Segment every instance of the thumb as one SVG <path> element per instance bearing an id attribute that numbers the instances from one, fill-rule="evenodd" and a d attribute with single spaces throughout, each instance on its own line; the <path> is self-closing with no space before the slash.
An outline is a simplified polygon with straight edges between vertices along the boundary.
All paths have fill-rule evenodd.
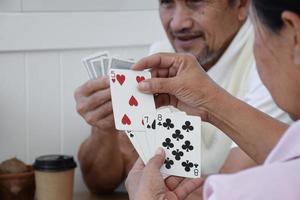
<path id="1" fill-rule="evenodd" d="M 132 171 L 137 170 L 141 170 L 145 167 L 144 163 L 140 157 L 139 157 L 135 163 L 132 169 Z"/>
<path id="2" fill-rule="evenodd" d="M 146 168 L 151 169 L 149 170 L 157 169 L 159 170 L 164 163 L 165 159 L 165 153 L 163 149 L 162 148 L 158 148 L 155 154 L 156 155 L 152 157 L 148 162 L 146 166 Z"/>
<path id="3" fill-rule="evenodd" d="M 141 82 L 140 84 L 139 82 L 138 88 L 141 92 L 151 94 L 159 93 L 163 93 L 172 94 L 173 88 L 177 88 L 176 87 L 173 83 L 173 78 L 153 78 Z"/>

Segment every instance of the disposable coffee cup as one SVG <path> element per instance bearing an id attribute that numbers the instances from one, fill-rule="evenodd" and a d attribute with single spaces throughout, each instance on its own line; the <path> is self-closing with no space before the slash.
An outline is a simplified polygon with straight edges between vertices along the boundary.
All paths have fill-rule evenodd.
<path id="1" fill-rule="evenodd" d="M 37 158 L 33 166 L 35 171 L 36 191 L 36 196 L 37 200 L 72 200 L 73 196 L 74 174 L 74 170 L 77 166 L 72 156 L 60 155 L 48 155 L 42 156 Z"/>

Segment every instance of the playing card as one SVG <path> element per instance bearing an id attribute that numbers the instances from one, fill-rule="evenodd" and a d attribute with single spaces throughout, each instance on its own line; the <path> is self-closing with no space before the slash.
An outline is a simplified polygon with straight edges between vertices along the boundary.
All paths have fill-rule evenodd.
<path id="1" fill-rule="evenodd" d="M 147 140 L 149 148 L 149 158 L 151 158 L 155 153 L 157 147 L 156 144 L 156 115 L 154 114 L 150 114 L 152 115 L 144 115 L 143 118 L 145 130 Z"/>
<path id="2" fill-rule="evenodd" d="M 132 144 L 135 149 L 145 164 L 146 162 L 147 164 L 147 160 L 143 152 L 143 149 L 140 143 L 141 138 L 140 137 L 141 133 L 140 132 L 132 131 L 125 131 L 125 132 Z"/>
<path id="3" fill-rule="evenodd" d="M 192 178 L 200 177 L 201 173 L 201 121 L 200 117 L 183 115 L 181 114 L 167 114 L 158 114 L 156 118 L 156 122 L 157 136 L 156 141 L 158 146 L 164 148 L 166 155 L 166 159 L 164 164 L 161 169 L 161 172 L 166 174 L 185 177 Z"/>
<path id="4" fill-rule="evenodd" d="M 146 132 L 144 131 L 131 131 L 135 133 L 136 139 L 138 143 L 141 148 L 141 150 L 140 150 L 143 154 L 144 155 L 143 160 L 145 164 L 148 162 L 151 157 L 150 158 L 149 148 L 146 136 Z"/>
<path id="5" fill-rule="evenodd" d="M 82 63 L 86 69 L 90 80 L 97 78 L 96 77 L 93 72 L 92 67 L 92 66 L 89 62 L 89 64 L 84 60 L 82 60 Z"/>
<path id="6" fill-rule="evenodd" d="M 99 52 L 91 55 L 82 59 L 82 62 L 86 69 L 87 69 L 88 73 L 90 79 L 96 79 L 96 78 L 101 76 L 106 75 L 104 71 L 104 68 L 102 63 L 102 59 L 105 58 L 109 58 L 109 53 L 105 51 L 106 52 Z"/>
<path id="7" fill-rule="evenodd" d="M 149 149 L 149 156 L 147 160 L 154 156 L 155 152 L 156 151 L 158 147 L 156 144 L 156 132 L 157 134 L 156 125 L 156 118 L 157 114 L 160 114 L 171 113 L 170 109 L 167 107 L 163 107 L 165 108 L 158 108 L 156 112 L 154 113 L 148 114 L 143 116 L 144 127 L 145 129 L 145 133 Z"/>
<path id="8" fill-rule="evenodd" d="M 134 71 L 130 70 L 110 69 L 110 84 L 112 100 L 113 110 L 115 122 L 116 129 L 121 130 L 125 130 L 144 131 L 143 120 L 143 116 L 148 113 L 155 113 L 155 106 L 154 99 L 153 95 L 141 93 L 137 88 L 139 82 L 151 78 L 151 73 L 146 71 Z"/>
<path id="9" fill-rule="evenodd" d="M 105 72 L 104 67 L 102 61 L 102 59 L 94 59 L 96 60 L 91 60 L 92 65 L 93 67 L 94 73 L 95 73 L 97 78 L 102 76 L 106 75 Z"/>
<path id="10" fill-rule="evenodd" d="M 102 61 L 102 67 L 103 65 L 105 75 L 109 75 L 108 72 L 109 74 L 110 64 L 110 58 L 103 58 Z"/>
<path id="11" fill-rule="evenodd" d="M 110 61 L 110 69 L 131 69 L 131 68 L 134 63 L 132 60 L 127 60 L 120 58 L 112 57 Z"/>

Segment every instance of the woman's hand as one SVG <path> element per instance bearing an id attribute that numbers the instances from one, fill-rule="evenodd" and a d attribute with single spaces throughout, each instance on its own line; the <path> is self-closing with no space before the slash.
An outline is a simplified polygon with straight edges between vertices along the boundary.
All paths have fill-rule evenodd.
<path id="1" fill-rule="evenodd" d="M 128 176 L 125 183 L 130 199 L 135 200 L 141 199 L 154 200 L 177 200 L 184 199 L 192 192 L 203 184 L 203 179 L 185 179 L 177 177 L 170 177 L 164 180 L 160 172 L 160 169 L 163 164 L 165 159 L 165 155 L 163 149 L 160 148 L 156 153 L 156 155 L 150 160 L 146 166 L 143 163 L 141 159 L 138 159 Z"/>
<path id="2" fill-rule="evenodd" d="M 187 54 L 182 54 L 160 53 L 144 58 L 133 66 L 133 70 L 143 70 L 147 68 L 151 68 L 152 75 L 153 79 L 145 80 L 139 84 L 139 90 L 145 93 L 160 94 L 156 96 L 156 102 L 157 106 L 172 105 L 190 114 L 201 116 L 203 120 L 207 121 L 208 117 L 208 104 L 212 104 L 214 101 L 221 88 L 213 81 L 210 78 L 202 68 L 194 56 Z"/>

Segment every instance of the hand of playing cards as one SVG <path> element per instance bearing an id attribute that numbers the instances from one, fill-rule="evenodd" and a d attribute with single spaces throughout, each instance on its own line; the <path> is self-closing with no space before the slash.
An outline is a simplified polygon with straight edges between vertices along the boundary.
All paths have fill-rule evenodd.
<path id="1" fill-rule="evenodd" d="M 100 52 L 89 56 L 82 59 L 82 62 L 86 69 L 88 73 L 89 78 L 91 79 L 95 79 L 102 76 L 108 75 L 108 73 L 111 68 L 114 69 L 130 69 L 131 67 L 134 63 L 132 60 L 121 59 L 116 57 L 111 57 L 109 53 L 106 51 L 104 52 Z"/>
<path id="2" fill-rule="evenodd" d="M 92 55 L 82 60 L 87 70 L 90 78 L 94 79 L 100 76 L 109 75 L 112 101 L 115 125 L 116 129 L 124 131 L 126 133 L 139 155 L 145 163 L 154 155 L 157 148 L 161 147 L 164 149 L 166 156 L 165 162 L 161 169 L 161 173 L 165 175 L 171 175 L 192 178 L 197 178 L 201 176 L 201 118 L 196 116 L 189 116 L 184 113 L 173 109 L 167 108 L 156 110 L 153 95 L 145 94 L 138 91 L 137 87 L 140 82 L 151 77 L 150 71 L 134 71 L 129 69 L 134 63 L 130 61 L 113 57 L 109 57 L 109 53 L 105 52 Z"/>

